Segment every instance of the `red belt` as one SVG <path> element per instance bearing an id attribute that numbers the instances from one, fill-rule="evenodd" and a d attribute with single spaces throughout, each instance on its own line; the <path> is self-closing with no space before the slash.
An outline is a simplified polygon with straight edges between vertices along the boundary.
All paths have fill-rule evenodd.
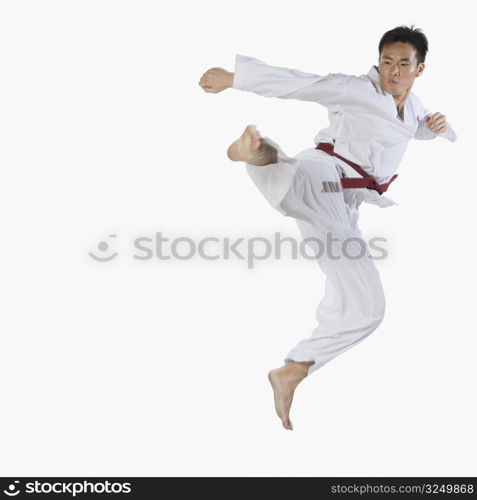
<path id="1" fill-rule="evenodd" d="M 386 191 L 391 183 L 397 178 L 397 173 L 386 183 L 379 185 L 375 178 L 368 174 L 362 167 L 334 152 L 334 145 L 330 143 L 322 143 L 317 144 L 316 148 L 342 160 L 349 165 L 363 177 L 359 178 L 342 178 L 341 182 L 343 189 L 358 188 L 365 188 L 372 189 L 378 192 L 380 195 Z"/>

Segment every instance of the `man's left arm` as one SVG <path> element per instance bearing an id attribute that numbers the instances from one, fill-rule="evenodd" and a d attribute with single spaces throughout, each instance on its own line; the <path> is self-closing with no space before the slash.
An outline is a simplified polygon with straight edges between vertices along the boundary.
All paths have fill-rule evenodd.
<path id="1" fill-rule="evenodd" d="M 445 138 L 454 143 L 457 139 L 457 135 L 443 114 L 439 112 L 433 113 L 423 107 L 421 115 L 422 116 L 419 120 L 418 125 L 414 138 L 420 140 L 431 140 L 438 136 Z"/>

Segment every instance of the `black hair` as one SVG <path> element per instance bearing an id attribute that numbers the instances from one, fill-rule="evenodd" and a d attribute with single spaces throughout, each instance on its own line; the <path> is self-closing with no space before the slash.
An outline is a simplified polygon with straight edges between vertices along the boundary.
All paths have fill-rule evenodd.
<path id="1" fill-rule="evenodd" d="M 417 60 L 418 63 L 424 62 L 428 51 L 428 42 L 427 38 L 419 28 L 414 28 L 414 24 L 410 27 L 404 26 L 400 26 L 386 32 L 382 37 L 379 43 L 379 57 L 384 46 L 399 42 L 411 44 L 415 48 Z"/>

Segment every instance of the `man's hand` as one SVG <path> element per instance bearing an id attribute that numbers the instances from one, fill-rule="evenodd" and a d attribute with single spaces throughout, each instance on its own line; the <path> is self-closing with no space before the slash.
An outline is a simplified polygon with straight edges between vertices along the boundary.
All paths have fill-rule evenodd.
<path id="1" fill-rule="evenodd" d="M 446 117 L 438 112 L 431 116 L 427 117 L 425 123 L 427 128 L 433 132 L 437 134 L 446 131 Z"/>
<path id="2" fill-rule="evenodd" d="M 205 92 L 212 93 L 217 93 L 232 87 L 233 83 L 234 73 L 229 72 L 221 68 L 211 68 L 203 74 L 199 82 L 199 84 Z"/>

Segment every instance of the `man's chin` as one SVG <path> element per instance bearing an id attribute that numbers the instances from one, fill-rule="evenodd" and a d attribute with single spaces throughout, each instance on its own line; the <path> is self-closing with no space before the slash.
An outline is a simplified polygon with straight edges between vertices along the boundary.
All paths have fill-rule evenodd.
<path id="1" fill-rule="evenodd" d="M 395 86 L 394 86 L 391 88 L 384 89 L 387 93 L 392 95 L 393 97 L 397 97 L 404 93 L 406 89 L 402 89 Z"/>

